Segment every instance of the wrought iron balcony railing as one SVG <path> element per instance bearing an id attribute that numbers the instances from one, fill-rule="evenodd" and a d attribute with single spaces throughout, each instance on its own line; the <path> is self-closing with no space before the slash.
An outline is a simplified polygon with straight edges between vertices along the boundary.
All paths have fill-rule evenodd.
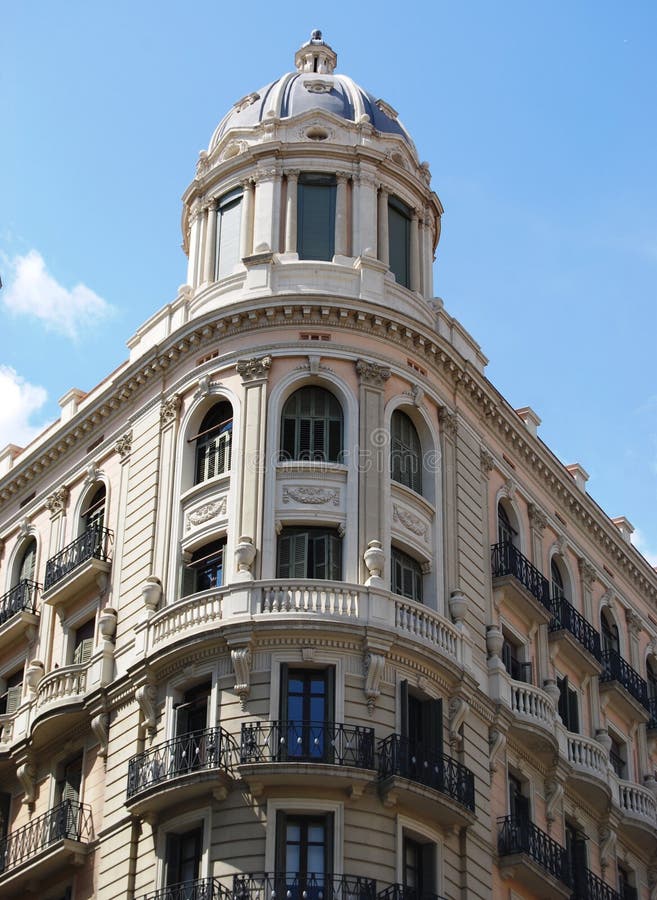
<path id="1" fill-rule="evenodd" d="M 511 575 L 547 609 L 551 611 L 551 606 L 549 586 L 549 582 L 537 568 L 512 544 L 508 542 L 504 542 L 492 545 L 491 550 L 492 577 L 499 577 Z"/>
<path id="2" fill-rule="evenodd" d="M 234 875 L 233 900 L 273 900 L 277 897 L 287 900 L 376 900 L 376 880 L 358 876 L 342 875 L 287 873 L 254 873 L 256 874 Z"/>
<path id="3" fill-rule="evenodd" d="M 221 726 L 203 731 L 191 732 L 177 737 L 133 757 L 129 762 L 127 796 L 129 798 L 156 785 L 189 773 L 216 769 L 230 775 L 237 748 L 233 739 Z"/>
<path id="4" fill-rule="evenodd" d="M 585 617 L 580 614 L 565 597 L 555 597 L 552 601 L 552 613 L 553 617 L 548 628 L 551 633 L 566 629 L 596 660 L 601 661 L 601 645 L 599 633 L 588 621 Z"/>
<path id="5" fill-rule="evenodd" d="M 546 872 L 567 885 L 571 884 L 570 874 L 566 850 L 549 836 L 530 821 L 518 817 L 508 816 L 498 820 L 499 829 L 498 838 L 498 852 L 500 856 L 505 856 L 520 853 L 525 853 Z"/>
<path id="6" fill-rule="evenodd" d="M 19 583 L 12 588 L 0 598 L 0 626 L 2 625 L 19 612 L 23 611 L 32 613 L 36 613 L 36 606 L 37 594 L 41 586 L 37 583 L 27 579 L 22 579 Z"/>
<path id="7" fill-rule="evenodd" d="M 651 729 L 657 729 L 657 697 L 648 697 L 648 708 L 650 715 L 650 717 L 647 728 Z"/>
<path id="8" fill-rule="evenodd" d="M 601 682 L 616 681 L 624 687 L 632 697 L 649 711 L 647 683 L 620 655 L 616 650 L 610 649 L 602 653 L 603 672 L 600 677 Z"/>
<path id="9" fill-rule="evenodd" d="M 424 891 L 401 884 L 392 884 L 377 893 L 377 900 L 445 900 L 445 898 L 436 894 Z"/>
<path id="10" fill-rule="evenodd" d="M 44 590 L 47 590 L 83 563 L 92 558 L 106 562 L 111 562 L 109 554 L 114 534 L 108 529 L 100 526 L 93 526 L 64 548 L 54 556 L 49 559 L 46 565 L 46 573 L 44 583 Z"/>
<path id="11" fill-rule="evenodd" d="M 241 763 L 284 762 L 313 762 L 370 769 L 374 769 L 374 728 L 322 722 L 277 721 L 270 723 L 242 723 L 240 758 Z"/>
<path id="12" fill-rule="evenodd" d="M 174 884 L 143 896 L 143 900 L 230 900 L 231 892 L 219 883 L 219 879 L 212 877 Z"/>
<path id="13" fill-rule="evenodd" d="M 88 842 L 92 840 L 92 822 L 90 807 L 75 801 L 65 800 L 57 806 L 32 820 L 28 824 L 9 834 L 0 842 L 0 867 L 3 872 L 15 867 L 63 839 L 67 839 L 79 842 Z"/>
<path id="14" fill-rule="evenodd" d="M 581 871 L 571 866 L 571 880 L 573 887 L 573 891 L 570 900 L 624 900 L 621 894 L 588 869 Z"/>
<path id="15" fill-rule="evenodd" d="M 397 775 L 432 788 L 446 795 L 472 811 L 475 809 L 474 786 L 474 775 L 468 768 L 446 755 L 434 752 L 414 743 L 399 735 L 393 734 L 378 743 L 380 778 Z"/>

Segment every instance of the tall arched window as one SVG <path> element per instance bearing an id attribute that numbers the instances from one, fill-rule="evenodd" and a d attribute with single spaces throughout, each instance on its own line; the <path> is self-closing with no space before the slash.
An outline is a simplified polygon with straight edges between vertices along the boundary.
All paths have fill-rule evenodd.
<path id="1" fill-rule="evenodd" d="M 298 389 L 286 402 L 282 412 L 281 445 L 280 459 L 285 460 L 306 460 L 330 462 L 340 462 L 342 457 L 343 441 L 343 418 L 341 406 L 335 396 L 323 388 L 311 386 Z"/>
<path id="2" fill-rule="evenodd" d="M 391 196 L 388 202 L 389 261 L 389 266 L 395 277 L 397 283 L 407 288 L 410 286 L 410 208 L 396 197 Z"/>
<path id="3" fill-rule="evenodd" d="M 516 546 L 518 533 L 511 524 L 509 516 L 503 504 L 500 502 L 498 505 L 498 543 Z"/>
<path id="4" fill-rule="evenodd" d="M 37 546 L 35 538 L 30 538 L 25 547 L 20 558 L 20 563 L 17 570 L 17 574 L 16 583 L 19 584 L 25 580 L 33 582 L 35 577 L 36 555 Z"/>
<path id="5" fill-rule="evenodd" d="M 104 522 L 106 499 L 106 490 L 105 486 L 101 484 L 93 493 L 90 497 L 88 503 L 81 514 L 82 526 L 82 531 L 100 530 L 104 526 Z"/>
<path id="6" fill-rule="evenodd" d="M 408 415 L 400 410 L 395 410 L 392 415 L 391 422 L 391 476 L 393 480 L 421 494 L 422 490 L 422 457 L 420 440 L 416 428 Z"/>
<path id="7" fill-rule="evenodd" d="M 199 432 L 192 440 L 196 440 L 195 469 L 195 484 L 201 483 L 215 476 L 229 471 L 231 464 L 231 452 L 233 421 L 232 408 L 231 404 L 225 400 L 214 405 L 208 412 L 202 420 Z"/>
<path id="8" fill-rule="evenodd" d="M 551 560 L 551 579 L 552 599 L 561 599 L 565 598 L 565 592 L 564 581 L 558 564 L 554 558 Z"/>
<path id="9" fill-rule="evenodd" d="M 619 634 L 617 626 L 608 610 L 603 609 L 601 613 L 601 625 L 602 647 L 603 652 L 607 652 L 611 651 L 616 653 L 620 652 Z"/>

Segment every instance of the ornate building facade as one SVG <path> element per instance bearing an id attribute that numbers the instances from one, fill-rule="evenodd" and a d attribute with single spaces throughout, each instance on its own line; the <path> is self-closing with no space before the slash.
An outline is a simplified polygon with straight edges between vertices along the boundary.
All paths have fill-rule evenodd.
<path id="1" fill-rule="evenodd" d="M 336 72 L 336 55 L 317 32 L 295 55 L 295 71 L 238 101 L 217 128 L 183 198 L 182 235 L 189 260 L 187 284 L 129 340 L 130 360 L 88 394 L 73 389 L 61 401 L 61 418 L 25 450 L 10 445 L 0 456 L 0 898 L 136 900 L 321 900 L 655 899 L 657 895 L 657 575 L 631 544 L 627 519 L 610 520 L 587 494 L 585 470 L 561 464 L 538 437 L 532 409 L 513 410 L 485 377 L 486 360 L 476 342 L 433 296 L 432 269 L 443 209 L 411 139 L 392 107 Z"/>

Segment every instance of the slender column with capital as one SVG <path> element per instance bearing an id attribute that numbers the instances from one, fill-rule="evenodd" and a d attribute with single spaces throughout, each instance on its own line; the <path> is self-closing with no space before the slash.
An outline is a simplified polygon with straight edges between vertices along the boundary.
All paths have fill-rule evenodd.
<path id="1" fill-rule="evenodd" d="M 342 172 L 337 172 L 336 206 L 334 252 L 336 256 L 348 256 L 347 241 L 347 174 Z"/>
<path id="2" fill-rule="evenodd" d="M 418 214 L 417 210 L 413 210 L 410 225 L 410 290 L 416 292 L 420 291 L 420 270 L 419 247 L 419 231 Z"/>
<path id="3" fill-rule="evenodd" d="M 207 218 L 203 282 L 209 282 L 214 281 L 215 275 L 216 243 L 217 217 L 217 202 L 214 198 L 207 206 Z"/>
<path id="4" fill-rule="evenodd" d="M 376 245 L 377 239 L 376 225 L 377 199 L 376 193 L 377 185 L 372 175 L 363 171 L 354 182 L 354 214 L 353 251 L 355 256 L 363 256 L 368 249 L 373 256 Z"/>
<path id="5" fill-rule="evenodd" d="M 200 248 L 201 214 L 202 210 L 199 200 L 197 199 L 192 203 L 190 211 L 190 231 L 187 282 L 190 286 L 197 287 L 198 259 Z"/>
<path id="6" fill-rule="evenodd" d="M 423 285 L 423 293 L 425 297 L 433 297 L 433 253 L 432 224 L 431 217 L 427 214 L 424 219 L 423 238 L 423 246 L 424 250 L 423 257 L 423 268 L 424 272 Z"/>
<path id="7" fill-rule="evenodd" d="M 285 227 L 285 253 L 297 253 L 297 219 L 298 201 L 297 192 L 299 171 L 289 171 L 286 173 L 287 183 L 286 216 Z"/>
<path id="8" fill-rule="evenodd" d="M 378 213 L 377 256 L 380 261 L 389 267 L 389 242 L 388 219 L 388 191 L 382 186 L 378 195 Z"/>
<path id="9" fill-rule="evenodd" d="M 278 250 L 281 183 L 280 175 L 275 167 L 271 167 L 257 172 L 256 179 L 253 242 L 253 249 L 254 253 Z"/>
<path id="10" fill-rule="evenodd" d="M 254 190 L 254 185 L 251 179 L 247 179 L 242 182 L 243 192 L 241 221 L 240 240 L 240 259 L 250 256 L 252 252 L 253 220 Z"/>

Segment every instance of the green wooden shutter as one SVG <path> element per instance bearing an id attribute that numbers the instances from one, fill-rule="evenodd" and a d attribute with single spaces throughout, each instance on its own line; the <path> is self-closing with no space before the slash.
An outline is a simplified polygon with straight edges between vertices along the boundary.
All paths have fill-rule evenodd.
<path id="1" fill-rule="evenodd" d="M 335 186 L 327 183 L 304 183 L 300 181 L 298 187 L 298 228 L 297 247 L 300 259 L 331 260 L 334 253 L 335 225 Z"/>
<path id="2" fill-rule="evenodd" d="M 78 802 L 80 797 L 80 792 L 82 776 L 82 756 L 78 756 L 66 765 L 63 779 L 61 797 L 62 802 L 67 801 Z"/>
<path id="3" fill-rule="evenodd" d="M 336 534 L 330 534 L 328 543 L 329 555 L 329 564 L 327 577 L 332 580 L 342 580 L 342 539 Z"/>
<path id="4" fill-rule="evenodd" d="M 388 209 L 389 249 L 389 266 L 395 277 L 398 284 L 408 288 L 410 284 L 410 270 L 409 266 L 410 248 L 410 226 L 409 218 L 392 201 Z"/>
<path id="5" fill-rule="evenodd" d="M 424 721 L 425 749 L 441 758 L 443 753 L 443 704 L 442 699 L 427 699 L 422 705 L 422 713 Z"/>
<path id="6" fill-rule="evenodd" d="M 408 681 L 403 679 L 400 683 L 400 719 L 401 735 L 404 739 L 409 737 L 409 713 L 408 690 Z"/>

